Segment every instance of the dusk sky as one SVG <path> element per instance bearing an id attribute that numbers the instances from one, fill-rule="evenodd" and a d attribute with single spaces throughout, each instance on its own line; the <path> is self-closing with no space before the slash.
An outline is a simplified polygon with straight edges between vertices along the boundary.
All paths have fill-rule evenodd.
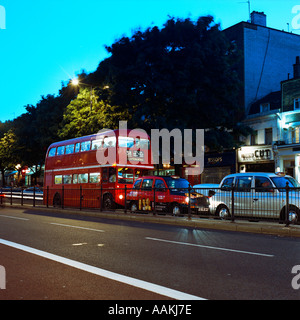
<path id="1" fill-rule="evenodd" d="M 12 120 L 26 111 L 24 107 L 28 104 L 35 105 L 40 100 L 42 95 L 57 94 L 62 82 L 66 83 L 83 70 L 90 72 L 94 71 L 101 60 L 108 56 L 104 46 L 109 45 L 124 35 L 131 36 L 134 30 L 138 28 L 142 30 L 156 25 L 160 27 L 171 17 L 196 19 L 201 16 L 210 14 L 215 18 L 215 22 L 220 23 L 222 29 L 249 19 L 247 0 L 105 0 L 0 0 L 0 121 Z M 263 11 L 267 16 L 267 26 L 278 29 L 300 34 L 300 7 L 300 2 L 295 0 L 251 0 L 251 11 Z"/>

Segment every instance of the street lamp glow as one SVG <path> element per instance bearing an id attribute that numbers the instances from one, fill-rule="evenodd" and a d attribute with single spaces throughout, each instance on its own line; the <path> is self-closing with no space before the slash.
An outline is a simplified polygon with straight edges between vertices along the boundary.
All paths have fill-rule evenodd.
<path id="1" fill-rule="evenodd" d="M 78 86 L 79 84 L 79 80 L 77 78 L 73 78 L 75 79 L 72 79 L 72 83 L 74 86 Z"/>

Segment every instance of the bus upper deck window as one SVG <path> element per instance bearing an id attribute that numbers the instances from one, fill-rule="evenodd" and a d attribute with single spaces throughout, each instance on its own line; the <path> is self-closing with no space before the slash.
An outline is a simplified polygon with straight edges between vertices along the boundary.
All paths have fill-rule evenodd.
<path id="1" fill-rule="evenodd" d="M 114 136 L 110 137 L 105 137 L 104 140 L 104 148 L 115 147 L 116 147 L 116 137 Z"/>
<path id="2" fill-rule="evenodd" d="M 65 154 L 72 154 L 74 151 L 74 144 L 70 144 L 72 145 L 67 145 L 66 148 Z"/>
<path id="3" fill-rule="evenodd" d="M 92 143 L 92 150 L 98 150 L 102 145 L 102 140 L 93 140 Z"/>
<path id="4" fill-rule="evenodd" d="M 148 139 L 140 139 L 140 148 L 143 149 L 149 149 L 150 144 Z"/>
<path id="5" fill-rule="evenodd" d="M 76 143 L 75 148 L 75 153 L 78 153 L 80 150 L 80 143 Z"/>
<path id="6" fill-rule="evenodd" d="M 51 148 L 48 155 L 50 157 L 52 157 L 56 155 L 56 147 L 52 148 Z"/>
<path id="7" fill-rule="evenodd" d="M 64 155 L 65 151 L 65 146 L 61 146 L 57 148 L 57 155 Z"/>
<path id="8" fill-rule="evenodd" d="M 91 142 L 89 141 L 85 141 L 81 143 L 81 149 L 82 153 L 84 151 L 89 151 L 91 146 Z"/>

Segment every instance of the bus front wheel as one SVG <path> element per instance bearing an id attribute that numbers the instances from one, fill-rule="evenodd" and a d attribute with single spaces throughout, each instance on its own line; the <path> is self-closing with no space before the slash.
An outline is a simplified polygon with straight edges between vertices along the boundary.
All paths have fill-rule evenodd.
<path id="1" fill-rule="evenodd" d="M 115 208 L 115 202 L 114 204 L 113 198 L 111 194 L 106 194 L 105 196 L 104 194 L 103 201 L 103 209 L 106 210 L 110 210 Z"/>

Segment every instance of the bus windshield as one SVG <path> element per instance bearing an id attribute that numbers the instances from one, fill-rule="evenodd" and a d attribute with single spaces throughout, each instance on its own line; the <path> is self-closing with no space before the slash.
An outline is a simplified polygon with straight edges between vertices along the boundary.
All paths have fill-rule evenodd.
<path id="1" fill-rule="evenodd" d="M 127 183 L 131 184 L 133 183 L 134 173 L 133 169 L 125 167 L 126 168 L 119 168 L 118 171 L 118 182 L 121 183 Z"/>

